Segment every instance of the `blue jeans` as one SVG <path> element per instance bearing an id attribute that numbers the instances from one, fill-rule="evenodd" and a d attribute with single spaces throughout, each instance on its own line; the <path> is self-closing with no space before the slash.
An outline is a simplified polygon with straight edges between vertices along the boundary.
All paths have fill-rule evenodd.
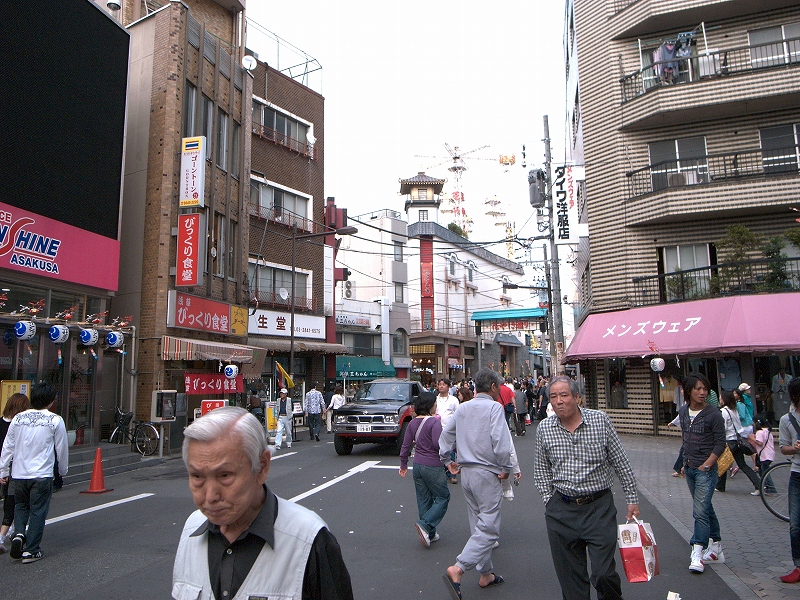
<path id="1" fill-rule="evenodd" d="M 792 557 L 795 566 L 800 567 L 800 472 L 791 471 L 788 492 L 790 527 L 790 537 Z"/>
<path id="2" fill-rule="evenodd" d="M 316 437 L 318 437 L 321 429 L 321 413 L 308 413 L 308 424 L 311 441 Z"/>
<path id="3" fill-rule="evenodd" d="M 14 523 L 16 533 L 26 533 L 26 542 L 24 551 L 34 554 L 40 550 L 40 545 L 52 495 L 53 485 L 53 478 L 43 478 L 39 479 L 13 479 L 15 506 Z"/>
<path id="4" fill-rule="evenodd" d="M 704 548 L 708 547 L 709 538 L 715 541 L 721 541 L 720 526 L 712 504 L 712 498 L 718 478 L 717 470 L 715 466 L 707 472 L 695 468 L 685 467 L 685 474 L 686 481 L 693 499 L 694 532 L 690 541 L 692 545 L 699 544 Z"/>
<path id="5" fill-rule="evenodd" d="M 436 528 L 442 520 L 448 508 L 450 493 L 444 473 L 440 466 L 427 466 L 414 463 L 413 468 L 413 477 L 415 486 L 419 517 L 418 523 L 433 537 L 436 533 Z"/>

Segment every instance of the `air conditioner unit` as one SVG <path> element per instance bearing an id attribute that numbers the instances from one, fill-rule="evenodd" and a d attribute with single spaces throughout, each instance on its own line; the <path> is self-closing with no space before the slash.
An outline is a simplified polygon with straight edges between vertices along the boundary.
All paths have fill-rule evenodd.
<path id="1" fill-rule="evenodd" d="M 342 297 L 347 299 L 351 299 L 355 297 L 355 285 L 354 281 L 348 279 L 347 281 L 342 281 Z"/>

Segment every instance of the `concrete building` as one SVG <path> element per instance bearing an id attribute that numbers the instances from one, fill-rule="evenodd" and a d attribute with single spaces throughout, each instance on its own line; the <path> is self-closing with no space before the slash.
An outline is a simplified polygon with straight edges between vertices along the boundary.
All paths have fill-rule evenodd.
<path id="1" fill-rule="evenodd" d="M 724 239 L 733 225 L 739 242 L 751 231 L 766 240 L 785 233 L 794 223 L 793 207 L 800 184 L 797 134 L 800 121 L 800 10 L 796 3 L 780 0 L 758 3 L 692 0 L 666 4 L 655 0 L 567 0 L 565 38 L 568 96 L 574 162 L 585 165 L 586 180 L 580 205 L 589 226 L 589 239 L 581 241 L 576 263 L 582 322 L 566 358 L 582 364 L 588 404 L 608 410 L 620 430 L 647 433 L 665 431 L 680 401 L 676 383 L 691 370 L 707 374 L 718 393 L 725 393 L 743 381 L 752 384 L 759 410 L 778 416 L 786 407 L 771 385 L 781 366 L 798 376 L 799 329 L 784 327 L 800 285 L 797 247 L 782 238 L 767 257 L 754 241 L 737 255 Z M 664 371 L 654 372 L 649 364 L 652 357 L 665 359 Z M 724 338 L 724 332 L 748 334 Z"/>

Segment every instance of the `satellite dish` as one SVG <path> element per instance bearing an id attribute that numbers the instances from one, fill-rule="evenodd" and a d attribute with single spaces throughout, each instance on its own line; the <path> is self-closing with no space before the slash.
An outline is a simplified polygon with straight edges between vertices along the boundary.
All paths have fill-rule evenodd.
<path id="1" fill-rule="evenodd" d="M 250 55 L 245 55 L 242 60 L 242 67 L 248 71 L 252 71 L 257 65 L 257 61 L 254 57 Z"/>
<path id="2" fill-rule="evenodd" d="M 279 296 L 280 296 L 282 300 L 286 301 L 288 298 L 289 294 L 287 289 L 283 287 L 279 289 Z"/>

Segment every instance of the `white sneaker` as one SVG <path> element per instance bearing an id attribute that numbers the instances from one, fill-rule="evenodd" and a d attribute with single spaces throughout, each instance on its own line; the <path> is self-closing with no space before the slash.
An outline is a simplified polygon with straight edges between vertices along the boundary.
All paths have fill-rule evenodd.
<path id="1" fill-rule="evenodd" d="M 702 560 L 708 562 L 724 563 L 725 561 L 724 555 L 720 541 L 711 541 L 702 556 Z"/>
<path id="2" fill-rule="evenodd" d="M 760 496 L 760 490 L 755 490 L 749 494 L 752 496 Z"/>
<path id="3" fill-rule="evenodd" d="M 498 548 L 500 544 L 499 545 L 499 540 L 496 540 L 493 545 L 493 549 L 494 549 Z"/>
<path id="4" fill-rule="evenodd" d="M 430 542 L 432 543 L 438 541 L 439 541 L 440 537 L 438 533 L 437 533 L 432 537 L 430 538 Z"/>
<path id="5" fill-rule="evenodd" d="M 416 522 L 415 526 L 421 542 L 426 548 L 430 547 L 431 540 L 427 531 L 420 525 Z"/>
<path id="6" fill-rule="evenodd" d="M 703 552 L 703 547 L 698 544 L 694 544 L 692 550 L 691 557 L 691 561 L 689 566 L 689 570 L 694 572 L 701 573 L 704 571 L 704 564 L 702 560 Z"/>

